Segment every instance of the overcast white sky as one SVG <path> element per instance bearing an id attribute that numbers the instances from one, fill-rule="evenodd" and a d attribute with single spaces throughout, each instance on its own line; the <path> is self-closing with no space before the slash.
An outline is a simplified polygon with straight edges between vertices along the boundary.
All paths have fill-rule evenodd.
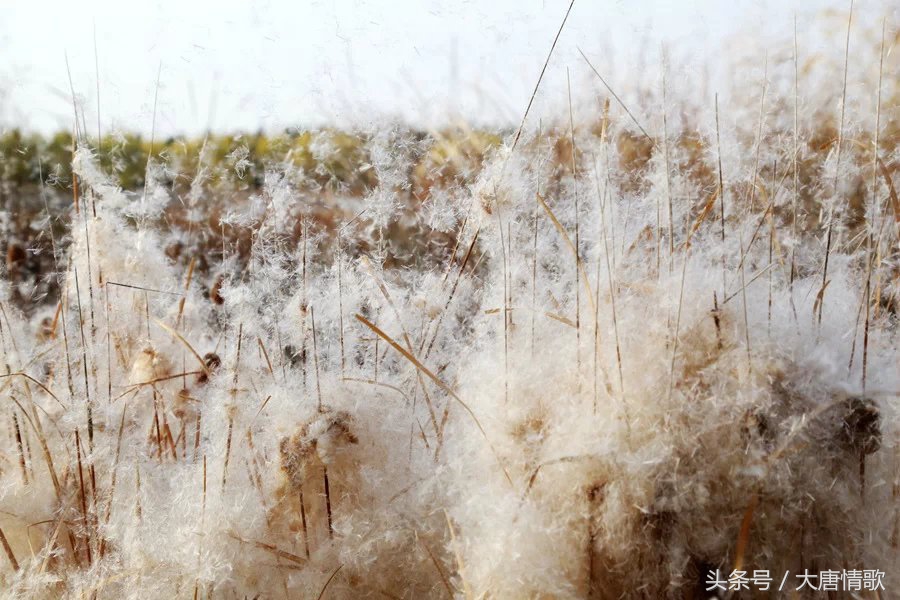
<path id="1" fill-rule="evenodd" d="M 390 114 L 425 125 L 461 113 L 471 122 L 513 122 L 520 116 L 569 0 L 312 0 L 148 0 L 140 2 L 117 0 L 16 0 L 4 6 L 0 31 L 0 118 L 4 124 L 46 131 L 71 127 L 71 102 L 65 56 L 69 62 L 76 92 L 91 128 L 96 122 L 97 99 L 94 36 L 96 30 L 102 126 L 147 132 L 151 127 L 157 72 L 161 65 L 156 131 L 161 135 L 205 130 L 274 129 L 327 122 L 357 123 Z M 577 0 L 545 82 L 564 90 L 566 66 L 572 70 L 573 82 L 586 81 L 586 67 L 577 52 L 577 46 L 596 59 L 604 73 L 642 71 L 656 58 L 661 42 L 680 50 L 700 66 L 737 32 L 766 35 L 790 29 L 796 11 L 802 27 L 810 15 L 828 6 L 849 4 L 827 0 Z M 868 3 L 884 11 L 885 0 L 857 0 L 857 10 L 864 12 Z M 645 49 L 643 63 L 637 49 Z"/>

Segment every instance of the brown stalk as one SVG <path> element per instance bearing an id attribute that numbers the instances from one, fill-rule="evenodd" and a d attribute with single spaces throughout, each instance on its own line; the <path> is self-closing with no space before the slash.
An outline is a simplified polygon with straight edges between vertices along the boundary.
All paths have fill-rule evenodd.
<path id="1" fill-rule="evenodd" d="M 594 160 L 595 181 L 597 190 L 600 213 L 600 224 L 602 235 L 607 274 L 607 279 L 611 309 L 611 315 L 613 324 L 619 386 L 622 397 L 622 402 L 625 403 L 625 391 L 621 349 L 616 306 L 615 288 L 609 250 L 606 219 L 605 203 L 601 195 L 599 177 L 596 160 Z M 595 314 L 595 364 L 599 359 L 599 314 Z M 594 406 L 595 413 L 597 408 L 597 399 L 596 379 L 595 375 Z M 598 259 L 598 272 L 597 283 L 599 296 L 599 267 L 600 262 Z M 595 306 L 599 307 L 599 297 Z M 627 422 L 630 429 L 630 418 Z"/>
<path id="2" fill-rule="evenodd" d="M 445 314 L 454 296 L 459 284 L 466 266 L 471 256 L 481 230 L 477 228 L 457 272 L 457 274 L 446 301 L 437 318 L 431 339 L 423 355 L 425 359 L 427 359 L 437 338 L 439 329 Z M 418 352 L 422 352 L 421 345 Z"/>
<path id="3" fill-rule="evenodd" d="M 426 542 L 416 532 L 415 537 L 434 565 L 449 598 L 453 599 L 455 595 L 451 586 L 448 578 L 444 570 Z"/>
<path id="4" fill-rule="evenodd" d="M 201 516 L 200 524 L 202 529 L 205 521 L 205 515 L 207 491 L 207 458 L 205 454 L 203 456 L 203 468 L 202 493 Z M 197 570 L 199 571 L 203 542 L 203 536 L 198 544 L 197 561 Z M 199 573 L 197 579 L 196 577 L 193 593 L 193 600 L 198 600 L 200 578 L 199 580 Z"/>
<path id="5" fill-rule="evenodd" d="M 12 549 L 8 542 L 6 537 L 1 528 L 0 529 L 0 543 L 3 547 L 8 559 L 9 560 L 14 571 L 18 572 L 20 568 Z"/>
<path id="6" fill-rule="evenodd" d="M 302 484 L 298 487 L 298 498 L 300 506 L 301 522 L 302 530 L 303 528 L 304 543 L 306 558 L 309 559 L 310 557 L 309 536 L 307 518 L 303 493 Z"/>
<path id="7" fill-rule="evenodd" d="M 175 328 L 178 329 L 183 315 L 186 300 L 186 296 L 189 290 L 192 278 L 196 260 L 196 258 L 192 257 L 190 262 L 188 268 L 185 280 L 184 293 L 179 301 L 179 305 Z"/>
<path id="8" fill-rule="evenodd" d="M 594 297 L 583 261 L 580 260 L 579 254 L 574 244 L 565 229 L 540 194 L 536 194 L 536 198 L 551 220 L 559 233 L 570 250 L 576 258 L 577 264 L 582 276 L 588 297 L 591 303 L 591 309 L 592 313 L 596 314 L 596 307 L 594 304 Z"/>
<path id="9" fill-rule="evenodd" d="M 207 376 L 211 375 L 209 368 L 204 360 L 188 341 L 178 332 L 161 321 L 156 319 L 153 320 L 158 326 L 181 342 L 192 354 L 196 359 L 201 367 L 201 369 Z"/>
<path id="10" fill-rule="evenodd" d="M 496 212 L 502 254 L 503 276 L 503 327 L 504 369 L 504 404 L 508 403 L 509 399 L 509 322 L 510 308 L 508 302 L 508 275 L 509 267 L 506 240 L 503 230 L 502 211 L 498 204 Z"/>
<path id="11" fill-rule="evenodd" d="M 367 258 L 363 256 L 361 263 L 378 287 L 392 311 L 401 328 L 405 344 L 410 352 L 414 351 L 411 339 L 404 325 L 399 311 L 384 282 L 375 272 Z M 424 398 L 428 409 L 432 425 L 440 447 L 443 431 L 439 428 L 433 404 L 421 374 L 417 371 L 417 378 L 422 389 Z M 460 277 L 467 261 L 478 232 L 477 231 L 467 253 L 450 293 L 450 299 L 456 289 Z M 437 325 L 433 336 L 431 344 L 437 338 Z M 443 316 L 443 310 L 437 320 L 438 327 Z M 444 310 L 449 306 L 449 297 Z M 377 354 L 376 356 L 376 367 L 377 365 Z"/>
<path id="12" fill-rule="evenodd" d="M 850 5 L 848 17 L 843 78 L 840 118 L 836 153 L 835 174 L 832 194 L 837 195 L 843 144 L 846 100 L 850 37 L 853 11 L 853 0 L 850 0 Z M 825 293 L 828 283 L 827 279 L 830 253 L 832 244 L 834 214 L 834 197 L 829 205 L 827 235 L 821 286 L 819 293 L 820 298 L 817 311 L 817 324 L 821 326 L 824 304 Z"/>
<path id="13" fill-rule="evenodd" d="M 878 212 L 877 191 L 877 175 L 881 106 L 881 95 L 885 38 L 885 22 L 883 19 L 881 45 L 879 53 L 879 77 L 877 94 L 872 173 L 872 201 L 874 213 L 873 218 L 877 219 Z M 863 336 L 863 352 L 861 381 L 862 395 L 865 400 L 866 393 L 868 362 L 868 350 L 870 329 L 871 285 L 871 275 L 873 267 L 871 237 L 871 232 L 867 237 L 867 254 L 869 258 L 865 286 L 865 318 Z M 891 187 L 892 198 L 896 201 L 896 193 Z M 895 212 L 895 216 L 900 218 L 900 213 Z M 864 455 L 861 460 L 865 460 Z"/>
<path id="14" fill-rule="evenodd" d="M 333 528 L 333 519 L 331 498 L 330 493 L 330 489 L 327 465 L 323 464 L 323 478 L 324 490 L 326 505 L 327 521 L 329 534 L 329 538 L 333 538 L 334 531 Z"/>
<path id="15" fill-rule="evenodd" d="M 446 509 L 443 509 L 444 514 L 450 536 L 450 539 L 456 560 L 457 566 L 457 571 L 462 581 L 464 597 L 468 600 L 473 597 L 472 591 L 465 576 L 465 567 L 461 552 L 458 547 L 455 531 L 448 513 L 447 513 Z"/>
<path id="16" fill-rule="evenodd" d="M 343 565 L 339 565 L 331 574 L 325 583 L 318 595 L 316 600 L 320 600 L 323 598 L 328 587 L 334 579 L 340 570 L 342 569 Z"/>
<path id="17" fill-rule="evenodd" d="M 226 450 L 224 460 L 222 480 L 222 492 L 224 492 L 227 481 L 228 468 L 230 460 L 235 412 L 237 408 L 235 402 L 235 398 L 238 392 L 238 383 L 239 369 L 242 341 L 242 335 L 243 323 L 240 323 L 238 337 L 235 362 L 233 373 L 232 389 L 230 390 L 231 402 L 231 406 L 228 410 L 228 423 L 226 443 Z"/>
<path id="18" fill-rule="evenodd" d="M 77 458 L 80 493 L 80 502 L 86 538 L 86 555 L 88 567 L 92 564 L 91 542 L 89 528 L 89 520 L 87 512 L 86 496 L 85 491 L 84 478 L 82 466 L 80 438 L 78 429 L 76 427 L 75 432 L 75 442 Z"/>
<path id="19" fill-rule="evenodd" d="M 747 547 L 748 545 L 753 514 L 759 502 L 759 495 L 755 493 L 751 497 L 750 502 L 744 514 L 741 525 L 736 545 L 734 570 L 741 570 L 743 566 Z"/>
<path id="20" fill-rule="evenodd" d="M 322 399 L 320 379 L 321 379 L 319 367 L 317 344 L 317 333 L 314 316 L 314 310 L 311 305 L 309 308 L 312 332 L 314 365 L 316 373 L 317 408 L 318 412 L 323 412 L 324 409 Z"/>
<path id="21" fill-rule="evenodd" d="M 514 138 L 509 153 L 504 161 L 501 171 L 501 179 L 505 170 L 506 162 L 518 144 L 527 117 L 544 75 L 557 43 L 571 11 L 575 0 L 571 0 L 564 17 L 553 41 L 543 66 L 523 115 L 522 119 Z"/>
<path id="22" fill-rule="evenodd" d="M 258 335 L 257 340 L 258 346 L 266 362 L 268 370 L 273 379 L 275 379 L 273 367 L 268 354 L 264 345 L 260 337 Z"/>
<path id="23" fill-rule="evenodd" d="M 625 111 L 644 136 L 653 144 L 655 144 L 654 140 L 647 132 L 617 94 L 612 89 L 580 48 L 578 50 L 582 57 L 607 90 L 615 99 L 618 103 Z"/>
<path id="24" fill-rule="evenodd" d="M 12 417 L 14 426 L 14 430 L 17 448 L 19 455 L 19 461 L 24 484 L 28 486 L 28 474 L 21 431 L 15 409 L 12 410 Z"/>
<path id="25" fill-rule="evenodd" d="M 255 540 L 246 540 L 234 533 L 229 533 L 230 537 L 242 543 L 252 545 L 260 549 L 270 553 L 278 557 L 289 561 L 298 565 L 308 565 L 308 560 L 279 548 L 272 544 Z"/>
<path id="26" fill-rule="evenodd" d="M 113 503 L 115 495 L 117 479 L 117 471 L 121 454 L 121 446 L 123 435 L 127 403 L 124 403 L 122 411 L 117 438 L 116 451 L 112 469 L 109 495 L 106 510 L 104 522 L 108 525 L 110 521 Z M 105 538 L 101 536 L 99 546 L 99 554 L 102 559 L 104 554 L 105 544 Z"/>

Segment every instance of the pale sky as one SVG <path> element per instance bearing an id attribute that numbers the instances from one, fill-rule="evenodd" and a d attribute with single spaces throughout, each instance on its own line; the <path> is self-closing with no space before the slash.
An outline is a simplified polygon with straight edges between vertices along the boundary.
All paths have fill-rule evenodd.
<path id="1" fill-rule="evenodd" d="M 428 126 L 458 114 L 475 123 L 509 124 L 520 118 L 569 0 L 334 0 L 330 1 L 276 0 L 77 0 L 7 0 L 0 26 L 0 119 L 1 124 L 45 131 L 72 127 L 72 102 L 66 66 L 67 55 L 75 91 L 89 128 L 96 128 L 98 71 L 101 127 L 150 132 L 158 70 L 161 65 L 156 124 L 157 135 L 200 132 L 208 128 L 223 131 L 267 129 L 328 123 L 361 124 L 390 115 Z M 577 49 L 582 48 L 610 78 L 643 73 L 656 61 L 662 43 L 680 53 L 700 71 L 738 33 L 767 37 L 791 29 L 795 12 L 802 27 L 810 15 L 835 4 L 846 12 L 845 2 L 825 0 L 577 0 L 545 79 L 544 88 L 564 92 L 567 67 L 575 87 L 591 80 Z M 857 0 L 857 10 L 863 13 L 868 3 L 885 12 L 885 0 Z"/>

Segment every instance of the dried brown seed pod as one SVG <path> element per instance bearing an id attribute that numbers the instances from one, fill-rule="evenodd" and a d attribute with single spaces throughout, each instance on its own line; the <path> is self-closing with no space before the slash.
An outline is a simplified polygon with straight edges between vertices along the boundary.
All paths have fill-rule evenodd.
<path id="1" fill-rule="evenodd" d="M 301 430 L 291 436 L 282 439 L 279 446 L 280 459 L 280 468 L 287 478 L 293 488 L 299 488 L 304 480 L 305 468 L 315 451 L 315 446 L 306 442 L 304 434 Z"/>
<path id="2" fill-rule="evenodd" d="M 170 374 L 171 370 L 170 364 L 166 357 L 158 352 L 152 346 L 147 346 L 141 350 L 133 360 L 129 380 L 133 384 L 144 384 L 165 377 Z"/>
<path id="3" fill-rule="evenodd" d="M 176 395 L 173 408 L 173 412 L 178 419 L 192 418 L 195 414 L 192 404 L 197 400 L 190 395 L 190 391 L 186 388 L 182 388 Z"/>
<path id="4" fill-rule="evenodd" d="M 209 300 L 215 304 L 220 305 L 224 304 L 224 299 L 221 294 L 221 289 L 224 284 L 224 275 L 219 275 L 216 279 L 209 291 Z"/>
<path id="5" fill-rule="evenodd" d="M 180 242 L 175 242 L 168 245 L 165 249 L 165 253 L 168 258 L 174 262 L 178 260 L 182 253 L 183 249 L 183 244 Z"/>
<path id="6" fill-rule="evenodd" d="M 845 409 L 841 425 L 841 439 L 851 450 L 864 455 L 872 454 L 878 450 L 881 446 L 880 414 L 874 401 L 854 397 L 849 399 L 844 403 Z"/>
<path id="7" fill-rule="evenodd" d="M 27 255 L 24 249 L 18 243 L 9 243 L 7 250 L 7 268 L 11 271 L 18 267 L 20 265 L 25 262 Z"/>
<path id="8" fill-rule="evenodd" d="M 51 339 L 55 337 L 54 324 L 52 317 L 44 317 L 40 322 L 37 334 L 37 338 L 40 343 Z"/>
<path id="9" fill-rule="evenodd" d="M 286 361 L 293 367 L 297 367 L 306 362 L 306 353 L 304 348 L 297 349 L 294 345 L 289 344 L 284 346 L 283 351 L 283 355 Z"/>
<path id="10" fill-rule="evenodd" d="M 10 242 L 7 247 L 6 268 L 8 276 L 13 280 L 23 278 L 25 270 L 27 255 L 24 249 L 18 243 Z"/>
<path id="11" fill-rule="evenodd" d="M 206 383 L 209 379 L 209 375 L 217 371 L 221 365 L 221 359 L 215 352 L 208 352 L 203 356 L 203 361 L 206 366 L 206 370 L 198 374 L 196 380 L 200 384 Z"/>
<path id="12" fill-rule="evenodd" d="M 207 367 L 210 371 L 214 371 L 218 369 L 221 365 L 221 359 L 215 352 L 209 352 L 204 355 L 204 361 Z"/>
<path id="13" fill-rule="evenodd" d="M 352 417 L 345 411 L 335 411 L 326 409 L 302 425 L 296 433 L 282 440 L 279 447 L 281 458 L 281 468 L 293 485 L 298 485 L 302 482 L 305 471 L 310 462 L 315 460 L 327 465 L 341 449 L 358 443 L 358 439 L 351 429 Z"/>

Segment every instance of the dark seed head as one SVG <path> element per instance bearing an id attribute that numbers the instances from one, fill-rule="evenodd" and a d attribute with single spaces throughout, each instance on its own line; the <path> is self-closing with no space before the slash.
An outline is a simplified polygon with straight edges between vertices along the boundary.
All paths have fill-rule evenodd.
<path id="1" fill-rule="evenodd" d="M 210 289 L 209 294 L 209 299 L 215 304 L 220 305 L 224 304 L 224 299 L 221 293 L 221 289 L 224 283 L 224 276 L 220 275 L 216 279 L 213 285 Z"/>
<path id="2" fill-rule="evenodd" d="M 221 365 L 221 359 L 216 353 L 210 352 L 204 355 L 204 361 L 207 367 L 210 371 L 214 371 L 218 369 Z"/>
<path id="3" fill-rule="evenodd" d="M 876 452 L 881 445 L 880 415 L 875 403 L 867 399 L 849 398 L 844 405 L 844 414 L 841 425 L 841 436 L 842 442 L 855 452 L 867 455 Z"/>
<path id="4" fill-rule="evenodd" d="M 294 346 L 289 344 L 284 346 L 283 351 L 283 355 L 286 361 L 293 367 L 297 367 L 306 362 L 306 353 L 304 348 L 298 349 Z"/>
<path id="5" fill-rule="evenodd" d="M 210 352 L 204 355 L 203 359 L 207 370 L 198 374 L 196 379 L 198 383 L 202 384 L 207 382 L 211 374 L 218 370 L 221 365 L 221 358 L 216 353 Z"/>

